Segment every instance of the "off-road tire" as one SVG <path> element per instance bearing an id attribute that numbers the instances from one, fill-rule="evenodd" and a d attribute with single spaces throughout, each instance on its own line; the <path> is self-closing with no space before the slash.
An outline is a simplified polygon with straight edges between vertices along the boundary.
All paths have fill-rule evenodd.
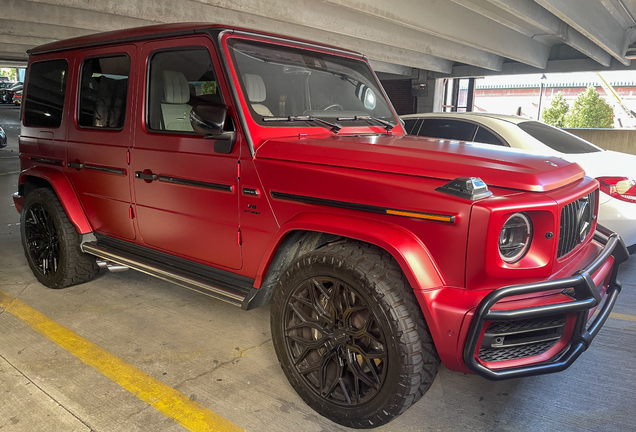
<path id="1" fill-rule="evenodd" d="M 281 366 L 291 385 L 308 405 L 322 415 L 341 425 L 357 428 L 373 428 L 389 422 L 419 400 L 431 385 L 437 373 L 439 359 L 422 313 L 408 281 L 392 256 L 385 251 L 374 246 L 354 241 L 344 241 L 323 247 L 298 258 L 283 273 L 274 293 L 271 311 L 271 327 L 274 346 Z M 353 372 L 346 376 L 342 371 L 356 369 L 361 361 L 357 355 L 351 356 L 350 344 L 357 346 L 363 344 L 362 339 L 345 336 L 329 323 L 321 324 L 321 314 L 332 306 L 336 297 L 331 290 L 324 299 L 316 299 L 329 286 L 335 287 L 341 284 L 351 288 L 331 288 L 350 293 L 358 304 L 365 304 L 367 320 L 363 327 L 371 329 L 371 322 L 377 321 L 375 335 L 385 343 L 386 360 L 375 361 L 374 378 L 381 372 L 384 378 L 378 389 L 354 405 L 337 400 L 337 391 L 345 395 L 355 395 L 358 388 L 363 388 L 363 384 Z M 298 355 L 298 349 L 307 343 L 297 344 L 299 332 L 326 343 L 305 356 L 307 360 L 299 361 L 303 354 Z M 308 372 L 311 358 L 323 358 L 333 356 L 334 352 L 346 360 L 327 360 L 327 366 L 319 366 L 326 377 L 320 376 L 320 389 L 316 384 L 316 376 Z M 341 381 L 359 383 L 346 392 L 343 388 L 330 390 L 328 371 L 338 369 Z M 317 322 L 310 325 L 321 330 L 295 329 L 304 326 L 304 321 L 296 318 L 298 309 L 319 311 L 313 314 Z M 312 284 L 323 287 L 313 297 L 308 293 Z M 311 306 L 305 295 L 323 306 Z M 333 329 L 332 339 L 323 336 Z M 344 319 L 346 328 L 352 320 Z M 349 342 L 342 342 L 344 337 L 349 337 Z M 328 390 L 323 391 L 323 379 Z M 298 320 L 301 324 L 287 325 Z"/>
<path id="2" fill-rule="evenodd" d="M 54 191 L 48 188 L 39 188 L 29 193 L 25 198 L 21 215 L 21 222 L 20 227 L 22 243 L 27 261 L 36 278 L 44 285 L 50 288 L 58 289 L 86 282 L 95 277 L 99 271 L 95 257 L 84 253 L 80 250 L 81 237 L 67 216 L 59 200 Z M 27 237 L 27 222 L 34 218 L 28 214 L 34 209 L 43 210 L 48 214 L 56 235 L 59 251 L 59 261 L 54 271 L 44 273 L 35 262 L 29 247 Z"/>

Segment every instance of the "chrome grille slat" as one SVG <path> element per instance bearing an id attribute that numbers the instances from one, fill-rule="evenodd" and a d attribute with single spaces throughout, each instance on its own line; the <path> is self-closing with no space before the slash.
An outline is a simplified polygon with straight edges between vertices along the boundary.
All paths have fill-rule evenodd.
<path id="1" fill-rule="evenodd" d="M 578 241 L 578 228 L 577 219 L 578 213 L 582 206 L 581 201 L 587 199 L 591 209 L 595 208 L 595 192 L 593 192 L 588 195 L 566 205 L 562 209 L 559 227 L 559 240 L 557 252 L 557 258 L 563 257 L 575 248 L 579 242 Z M 590 224 L 594 221 L 592 220 Z"/>

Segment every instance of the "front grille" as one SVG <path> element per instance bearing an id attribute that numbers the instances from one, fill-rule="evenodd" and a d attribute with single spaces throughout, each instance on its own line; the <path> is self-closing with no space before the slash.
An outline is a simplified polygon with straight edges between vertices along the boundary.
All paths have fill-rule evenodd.
<path id="1" fill-rule="evenodd" d="M 591 232 L 591 226 L 595 217 L 594 211 L 595 207 L 595 192 L 593 192 L 563 207 L 560 220 L 559 239 L 557 258 L 561 258 L 571 251 L 589 235 L 589 231 L 581 239 L 581 232 L 586 224 L 588 224 L 588 228 Z M 585 212 L 586 207 L 590 210 Z"/>
<path id="2" fill-rule="evenodd" d="M 557 343 L 562 336 L 566 321 L 565 315 L 523 320 L 494 322 L 489 325 L 482 339 L 482 343 L 479 352 L 479 359 L 485 362 L 494 362 L 518 359 L 535 356 L 545 353 Z"/>

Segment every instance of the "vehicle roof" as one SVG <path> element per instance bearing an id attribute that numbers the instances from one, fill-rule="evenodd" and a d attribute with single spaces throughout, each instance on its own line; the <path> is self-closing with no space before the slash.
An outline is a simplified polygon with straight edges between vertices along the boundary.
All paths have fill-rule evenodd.
<path id="1" fill-rule="evenodd" d="M 190 35 L 208 30 L 221 30 L 242 31 L 269 37 L 276 37 L 291 41 L 313 45 L 354 55 L 361 56 L 358 52 L 348 50 L 337 47 L 305 40 L 278 35 L 240 27 L 198 22 L 200 23 L 177 23 L 153 25 L 99 33 L 63 40 L 41 45 L 27 51 L 28 55 L 33 55 L 82 48 L 86 48 L 110 44 L 130 42 L 140 40 L 153 39 L 174 36 Z"/>
<path id="2" fill-rule="evenodd" d="M 534 120 L 518 116 L 493 113 L 483 113 L 469 112 L 463 113 L 453 112 L 449 113 L 445 112 L 438 112 L 436 113 L 423 113 L 406 115 L 400 116 L 404 119 L 415 118 L 441 118 L 472 119 L 478 121 L 482 118 L 488 118 L 517 124 L 529 121 L 534 121 Z"/>

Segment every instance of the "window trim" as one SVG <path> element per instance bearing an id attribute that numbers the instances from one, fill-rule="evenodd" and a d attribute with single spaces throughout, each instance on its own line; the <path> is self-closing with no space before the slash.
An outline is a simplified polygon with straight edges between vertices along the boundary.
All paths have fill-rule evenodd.
<path id="1" fill-rule="evenodd" d="M 126 124 L 128 120 L 128 112 L 129 106 L 128 99 L 130 96 L 131 74 L 133 67 L 131 56 L 126 52 L 122 52 L 120 53 L 109 53 L 102 56 L 100 55 L 94 55 L 85 57 L 81 60 L 81 64 L 79 70 L 77 82 L 77 93 L 75 113 L 75 123 L 77 128 L 88 130 L 97 130 L 111 132 L 120 132 L 126 129 Z M 118 57 L 123 55 L 128 56 L 129 63 L 128 86 L 126 96 L 126 110 L 124 122 L 121 128 L 108 128 L 93 126 L 82 126 L 79 121 L 80 117 L 81 89 L 84 65 L 88 60 L 105 58 Z"/>
<path id="2" fill-rule="evenodd" d="M 149 107 L 150 89 L 150 72 L 152 60 L 156 54 L 167 52 L 172 52 L 192 50 L 197 50 L 202 48 L 206 50 L 210 58 L 218 87 L 218 92 L 220 96 L 222 103 L 227 106 L 218 78 L 219 74 L 214 64 L 213 56 L 207 46 L 203 45 L 184 45 L 184 46 L 165 48 L 161 48 L 151 51 L 147 57 L 145 76 L 145 92 L 144 109 L 145 113 L 143 121 L 143 127 L 148 133 L 166 135 L 189 136 L 205 137 L 193 131 L 193 132 L 172 130 L 155 130 L 150 127 L 149 117 L 150 113 Z"/>
<path id="3" fill-rule="evenodd" d="M 23 87 L 23 99 L 21 103 L 20 116 L 23 126 L 30 128 L 41 128 L 55 130 L 60 129 L 64 123 L 65 117 L 65 110 L 67 106 L 66 100 L 70 85 L 68 85 L 70 69 L 70 63 L 67 57 L 56 57 L 54 58 L 42 60 L 31 63 L 28 67 L 28 80 L 25 79 L 26 86 Z M 31 75 L 33 71 L 33 65 L 49 62 L 59 61 L 61 60 L 66 63 L 66 82 L 64 92 L 64 98 L 62 108 L 62 113 L 59 125 L 54 127 L 38 125 L 30 125 L 26 123 L 26 103 L 28 99 L 28 91 L 26 92 L 31 83 Z"/>
<path id="4" fill-rule="evenodd" d="M 478 126 L 474 133 L 472 138 L 474 139 L 480 127 L 482 127 L 493 134 L 496 137 L 504 144 L 498 147 L 506 147 L 511 148 L 510 144 L 500 134 L 496 132 L 491 128 L 471 119 L 460 119 L 452 118 L 441 116 L 436 116 L 432 117 L 422 117 L 423 122 L 420 124 L 420 130 L 426 120 L 432 119 L 451 120 L 467 122 L 472 124 Z M 496 144 L 482 143 L 474 141 L 463 141 L 466 142 L 474 142 L 478 144 L 492 145 L 496 146 Z M 446 138 L 433 138 L 436 139 L 448 139 Z M 418 137 L 419 135 L 419 129 L 418 131 Z"/>

